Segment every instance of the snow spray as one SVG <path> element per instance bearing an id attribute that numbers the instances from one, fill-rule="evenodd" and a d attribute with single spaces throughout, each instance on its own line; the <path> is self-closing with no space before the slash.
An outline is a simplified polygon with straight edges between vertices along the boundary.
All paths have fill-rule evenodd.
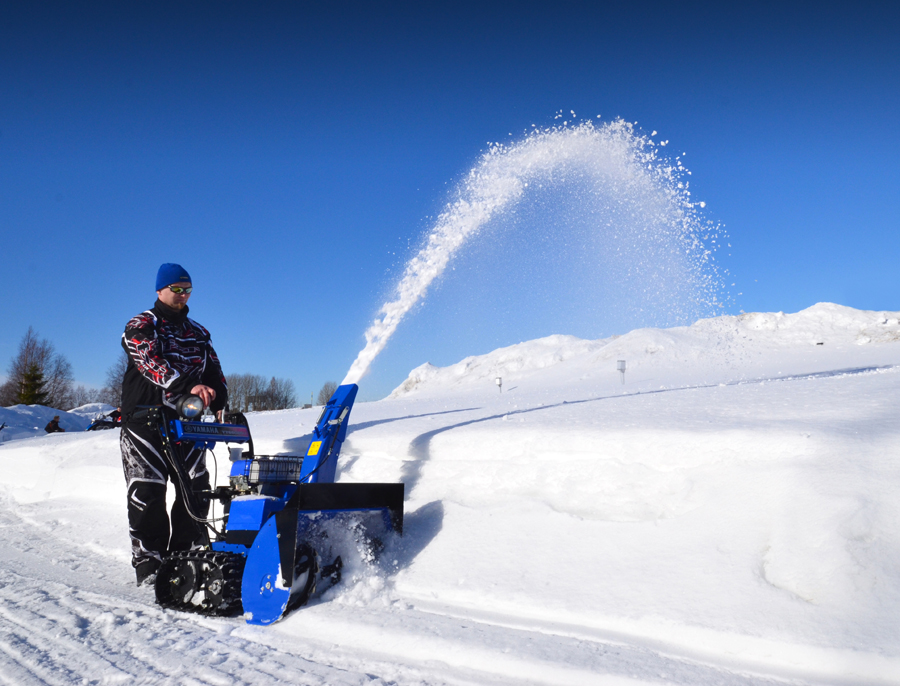
<path id="1" fill-rule="evenodd" d="M 492 144 L 458 185 L 451 200 L 437 218 L 421 248 L 408 262 L 389 300 L 385 302 L 365 334 L 365 343 L 342 383 L 358 383 L 393 334 L 404 317 L 443 272 L 459 249 L 492 219 L 509 212 L 527 196 L 528 191 L 554 184 L 581 184 L 587 191 L 586 203 L 603 207 L 606 219 L 597 222 L 596 231 L 614 232 L 619 251 L 624 251 L 629 272 L 634 272 L 636 262 L 645 265 L 640 273 L 631 273 L 631 281 L 641 285 L 631 290 L 644 294 L 638 309 L 665 311 L 670 320 L 664 324 L 674 325 L 717 313 L 723 283 L 712 257 L 720 242 L 719 229 L 702 220 L 698 210 L 706 205 L 692 200 L 680 156 L 673 161 L 659 154 L 667 142 L 654 142 L 653 137 L 636 132 L 633 125 L 622 120 L 595 124 L 589 121 L 534 130 L 521 140 L 508 145 Z"/>

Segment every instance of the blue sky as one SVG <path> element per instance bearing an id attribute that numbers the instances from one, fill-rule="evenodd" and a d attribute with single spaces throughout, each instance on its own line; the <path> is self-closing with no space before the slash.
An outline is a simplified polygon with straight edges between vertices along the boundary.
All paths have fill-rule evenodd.
<path id="1" fill-rule="evenodd" d="M 0 364 L 4 371 L 29 324 L 72 361 L 77 382 L 99 385 L 118 352 L 118 338 L 127 318 L 152 304 L 154 275 L 161 261 L 180 261 L 194 277 L 193 315 L 210 329 L 227 371 L 291 377 L 302 400 L 328 380 L 340 380 L 364 342 L 362 336 L 404 263 L 459 179 L 492 141 L 510 141 L 534 125 L 549 126 L 559 110 L 608 121 L 619 116 L 670 141 L 671 154 L 684 153 L 695 197 L 706 202 L 705 216 L 725 226 L 733 249 L 718 260 L 730 273 L 728 311 L 796 311 L 825 300 L 864 309 L 899 309 L 897 256 L 900 252 L 900 10 L 885 3 L 751 3 L 736 9 L 721 3 L 321 3 L 37 3 L 6 4 L 0 15 L 0 284 Z M 564 333 L 550 311 L 512 304 L 518 315 L 499 333 L 479 324 L 463 336 L 433 332 L 447 299 L 434 298 L 407 319 L 361 385 L 362 398 L 382 397 L 423 361 L 444 365 L 537 335 Z"/>

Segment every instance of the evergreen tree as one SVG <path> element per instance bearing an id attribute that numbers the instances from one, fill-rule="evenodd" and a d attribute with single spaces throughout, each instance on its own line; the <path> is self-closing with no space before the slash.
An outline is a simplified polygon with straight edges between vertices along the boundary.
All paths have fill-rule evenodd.
<path id="1" fill-rule="evenodd" d="M 56 352 L 52 344 L 47 339 L 40 339 L 32 327 L 30 327 L 20 343 L 17 356 L 12 360 L 8 369 L 8 380 L 0 386 L 0 406 L 6 406 L 17 403 L 24 387 L 25 375 L 33 366 L 37 367 L 43 378 L 44 405 L 65 410 L 75 406 L 71 404 L 73 374 L 71 365 L 64 356 Z"/>
<path id="2" fill-rule="evenodd" d="M 38 364 L 32 363 L 25 371 L 17 398 L 17 403 L 25 405 L 45 405 L 48 394 L 44 389 L 45 383 L 44 376 Z"/>

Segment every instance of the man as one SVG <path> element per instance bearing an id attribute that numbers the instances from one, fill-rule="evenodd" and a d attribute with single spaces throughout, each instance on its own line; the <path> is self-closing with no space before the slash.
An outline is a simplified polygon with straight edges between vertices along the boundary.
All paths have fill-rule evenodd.
<path id="1" fill-rule="evenodd" d="M 138 585 L 154 582 L 162 558 L 169 550 L 187 550 L 207 544 L 206 529 L 194 519 L 178 488 L 171 514 L 171 528 L 166 506 L 166 485 L 171 469 L 166 460 L 158 429 L 132 416 L 138 406 L 160 406 L 169 418 L 175 418 L 175 405 L 183 395 L 197 395 L 214 413 L 224 408 L 227 400 L 227 389 L 219 361 L 211 344 L 209 332 L 188 316 L 188 301 L 192 292 L 192 281 L 187 271 L 178 264 L 166 263 L 159 268 L 156 283 L 157 299 L 153 307 L 131 319 L 126 326 L 121 342 L 129 359 L 123 380 L 121 413 L 123 418 L 120 443 L 128 496 L 128 512 L 133 564 Z M 204 451 L 188 445 L 176 449 L 195 493 L 209 489 L 209 475 L 206 468 Z M 207 516 L 208 500 L 201 499 L 203 511 L 192 513 L 201 519 Z"/>
<path id="2" fill-rule="evenodd" d="M 53 417 L 51 421 L 45 426 L 45 432 L 49 433 L 58 432 L 66 432 L 59 424 L 60 416 L 57 415 Z"/>

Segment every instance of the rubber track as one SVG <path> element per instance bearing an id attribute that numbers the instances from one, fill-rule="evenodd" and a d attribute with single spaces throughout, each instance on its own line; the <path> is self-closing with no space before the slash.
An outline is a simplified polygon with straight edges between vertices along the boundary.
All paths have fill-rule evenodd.
<path id="1" fill-rule="evenodd" d="M 246 558 L 238 554 L 205 550 L 193 550 L 189 551 L 176 551 L 165 557 L 157 580 L 163 577 L 162 573 L 169 564 L 184 560 L 193 561 L 222 569 L 224 584 L 221 603 L 213 607 L 204 607 L 190 603 L 174 601 L 169 593 L 161 594 L 159 585 L 157 583 L 156 594 L 157 602 L 163 607 L 210 616 L 231 616 L 243 614 L 241 595 L 241 582 Z"/>

